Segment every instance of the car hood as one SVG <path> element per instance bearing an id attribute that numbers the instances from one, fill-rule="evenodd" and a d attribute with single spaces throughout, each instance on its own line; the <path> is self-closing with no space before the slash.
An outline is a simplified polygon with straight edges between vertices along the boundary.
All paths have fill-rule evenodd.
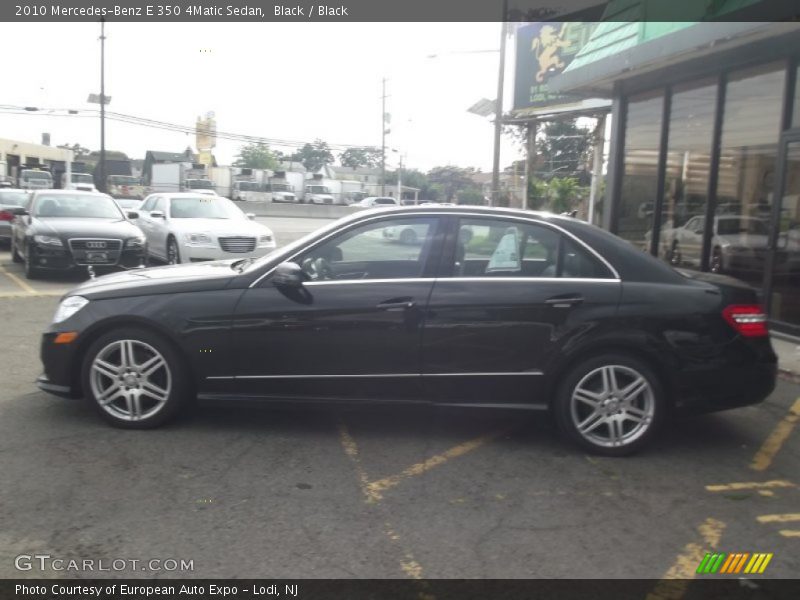
<path id="1" fill-rule="evenodd" d="M 203 233 L 207 232 L 217 234 L 240 235 L 250 235 L 254 236 L 268 234 L 272 233 L 266 226 L 247 219 L 213 219 L 194 218 L 190 219 L 172 219 L 170 222 L 171 226 L 175 231 L 183 233 Z"/>
<path id="2" fill-rule="evenodd" d="M 33 233 L 58 236 L 66 238 L 83 237 L 110 238 L 119 238 L 123 239 L 142 235 L 141 231 L 135 224 L 123 219 L 90 219 L 51 217 L 35 217 L 32 221 Z"/>
<path id="3" fill-rule="evenodd" d="M 230 265 L 239 259 L 226 260 L 129 270 L 102 276 L 89 280 L 70 291 L 67 295 L 79 295 L 94 299 L 99 299 L 170 293 L 179 293 L 205 291 L 225 288 L 238 274 Z"/>

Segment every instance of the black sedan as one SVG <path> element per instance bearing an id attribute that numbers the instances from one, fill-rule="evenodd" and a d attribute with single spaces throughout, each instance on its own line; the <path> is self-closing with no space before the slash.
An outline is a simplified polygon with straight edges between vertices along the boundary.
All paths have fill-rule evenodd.
<path id="1" fill-rule="evenodd" d="M 65 296 L 42 340 L 43 375 L 37 380 L 40 388 L 59 395 L 87 397 L 97 412 L 114 425 L 131 428 L 154 427 L 174 416 L 190 397 L 227 400 L 414 403 L 443 406 L 552 411 L 565 435 L 589 450 L 612 455 L 631 453 L 646 443 L 671 412 L 721 410 L 761 402 L 774 388 L 777 368 L 763 313 L 753 290 L 734 280 L 714 275 L 684 275 L 607 232 L 568 217 L 502 209 L 433 206 L 371 210 L 354 214 L 262 258 L 165 267 L 108 275 L 85 283 Z M 416 232 L 415 244 L 399 244 L 383 235 L 385 228 L 410 228 Z"/>
<path id="2" fill-rule="evenodd" d="M 91 266 L 99 269 L 134 268 L 145 264 L 147 253 L 145 236 L 139 228 L 127 219 L 139 217 L 134 213 L 124 213 L 112 198 L 104 194 L 66 190 L 43 190 L 34 193 L 27 209 L 21 208 L 14 211 L 15 219 L 12 226 L 11 249 L 12 259 L 16 262 L 24 262 L 26 277 L 33 278 L 44 272 L 65 271 Z"/>

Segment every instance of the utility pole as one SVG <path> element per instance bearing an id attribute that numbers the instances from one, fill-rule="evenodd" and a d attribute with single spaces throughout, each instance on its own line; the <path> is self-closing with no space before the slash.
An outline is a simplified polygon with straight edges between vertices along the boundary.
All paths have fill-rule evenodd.
<path id="1" fill-rule="evenodd" d="M 382 80 L 382 94 L 381 98 L 382 102 L 382 112 L 381 119 L 382 123 L 381 125 L 382 129 L 381 156 L 381 196 L 385 196 L 385 162 L 386 146 L 385 142 L 386 132 L 386 80 L 385 76 Z"/>
<path id="2" fill-rule="evenodd" d="M 397 201 L 399 205 L 402 205 L 402 182 L 401 178 L 402 166 L 402 155 L 399 155 L 399 165 L 397 173 Z"/>
<path id="3" fill-rule="evenodd" d="M 497 206 L 499 198 L 500 143 L 501 141 L 503 106 L 504 78 L 506 45 L 508 0 L 503 0 L 503 7 L 499 64 L 497 94 L 495 113 L 494 148 L 493 158 L 492 187 L 490 198 L 490 206 Z"/>
<path id="4" fill-rule="evenodd" d="M 106 192 L 106 162 L 105 139 L 105 106 L 104 63 L 104 47 L 105 43 L 104 26 L 105 20 L 101 18 L 101 34 L 100 38 L 101 46 L 100 86 L 100 159 L 99 163 L 100 171 L 99 175 L 100 191 Z"/>

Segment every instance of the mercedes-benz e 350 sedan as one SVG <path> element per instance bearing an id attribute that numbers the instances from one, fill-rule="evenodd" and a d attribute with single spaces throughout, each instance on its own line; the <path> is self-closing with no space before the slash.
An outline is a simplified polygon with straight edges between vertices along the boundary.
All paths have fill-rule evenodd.
<path id="1" fill-rule="evenodd" d="M 355 213 L 265 257 L 146 269 L 99 277 L 66 294 L 42 340 L 43 375 L 37 380 L 41 389 L 64 396 L 85 396 L 98 413 L 114 425 L 132 428 L 156 427 L 175 415 L 190 396 L 228 400 L 240 398 L 287 401 L 424 403 L 447 406 L 553 411 L 563 433 L 589 450 L 614 455 L 629 453 L 643 446 L 672 411 L 719 411 L 762 401 L 774 388 L 777 362 L 769 341 L 765 316 L 752 289 L 734 280 L 714 275 L 685 275 L 603 230 L 567 217 L 505 209 L 432 206 L 372 210 Z M 410 228 L 416 232 L 416 243 L 400 244 L 383 236 L 385 228 Z"/>

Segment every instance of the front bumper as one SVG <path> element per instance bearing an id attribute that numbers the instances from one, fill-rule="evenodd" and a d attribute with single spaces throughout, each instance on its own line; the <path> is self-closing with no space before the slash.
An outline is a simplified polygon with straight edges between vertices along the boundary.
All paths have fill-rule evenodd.
<path id="1" fill-rule="evenodd" d="M 181 256 L 185 261 L 192 262 L 197 262 L 232 259 L 253 258 L 258 258 L 271 252 L 277 247 L 274 241 L 268 246 L 259 246 L 249 252 L 227 252 L 223 250 L 218 246 L 197 246 L 185 245 L 181 247 Z"/>
<path id="2" fill-rule="evenodd" d="M 71 386 L 52 383 L 46 374 L 43 374 L 36 378 L 36 384 L 41 390 L 60 397 L 69 398 L 73 398 L 74 396 Z"/>
<path id="3" fill-rule="evenodd" d="M 32 266 L 37 269 L 59 271 L 66 271 L 86 267 L 86 264 L 78 263 L 70 250 L 64 247 L 53 247 L 31 244 L 29 249 Z M 103 269 L 126 268 L 136 268 L 146 263 L 147 248 L 136 248 L 122 249 L 119 253 L 118 260 L 105 263 L 92 264 L 93 268 Z"/>

